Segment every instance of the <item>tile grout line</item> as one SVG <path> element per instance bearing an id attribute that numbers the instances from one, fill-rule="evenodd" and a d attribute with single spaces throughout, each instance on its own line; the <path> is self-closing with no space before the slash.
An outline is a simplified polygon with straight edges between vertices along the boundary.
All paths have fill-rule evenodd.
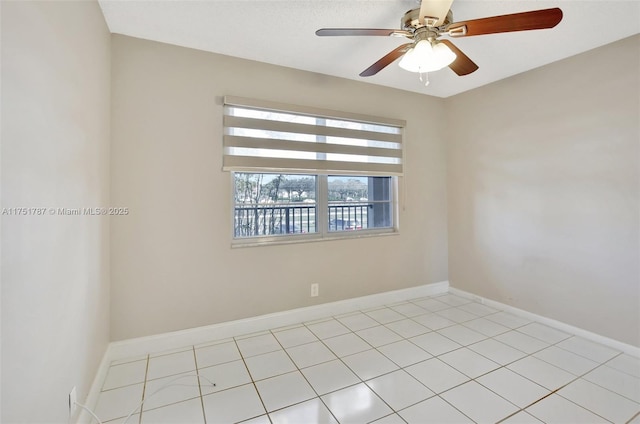
<path id="1" fill-rule="evenodd" d="M 207 424 L 207 420 L 206 415 L 204 404 L 204 400 L 202 392 L 201 382 L 200 375 L 200 370 L 198 366 L 198 364 L 195 346 L 192 346 L 194 359 L 196 370 L 196 377 L 198 381 L 198 386 L 200 403 L 201 405 L 204 423 L 205 424 Z"/>
<path id="2" fill-rule="evenodd" d="M 313 386 L 306 376 L 298 366 L 298 365 L 293 359 L 277 337 L 272 332 L 272 335 L 276 340 L 289 359 L 293 364 L 296 368 L 297 372 L 301 375 L 316 395 L 316 396 L 329 412 L 334 419 L 339 423 L 332 410 L 328 406 Z M 307 399 L 290 406 L 286 406 L 277 410 L 272 411 L 270 412 L 274 412 L 285 409 L 292 406 L 312 400 L 313 399 Z M 315 333 L 314 333 L 303 324 L 303 327 L 299 328 L 304 328 L 312 333 L 316 337 Z M 321 339 L 317 339 L 322 343 Z M 328 346 L 324 345 L 329 349 Z"/>
<path id="3" fill-rule="evenodd" d="M 138 424 L 141 424 L 143 408 L 143 404 L 145 400 L 146 388 L 150 362 L 150 355 L 147 355 L 145 374 L 145 376 L 142 395 L 141 403 L 139 405 L 140 410 L 139 413 L 138 420 Z"/>
<path id="4" fill-rule="evenodd" d="M 639 411 L 629 419 L 625 424 L 628 424 L 632 422 L 635 418 L 640 417 L 640 411 Z"/>
<path id="5" fill-rule="evenodd" d="M 267 409 L 263 399 L 259 391 L 248 367 L 246 362 L 245 357 L 240 349 L 236 338 L 234 336 L 233 340 L 240 355 L 246 370 L 251 380 L 251 384 L 252 384 L 256 393 L 269 420 L 271 423 L 271 418 L 269 417 Z M 250 419 L 256 418 L 258 417 L 249 417 L 243 421 Z"/>

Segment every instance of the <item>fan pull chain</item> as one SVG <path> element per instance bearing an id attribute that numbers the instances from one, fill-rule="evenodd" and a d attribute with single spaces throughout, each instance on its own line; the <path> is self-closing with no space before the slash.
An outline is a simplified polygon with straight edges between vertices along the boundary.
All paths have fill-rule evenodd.
<path id="1" fill-rule="evenodd" d="M 419 80 L 426 86 L 428 86 L 430 82 L 429 81 L 427 72 L 420 72 L 419 75 Z"/>

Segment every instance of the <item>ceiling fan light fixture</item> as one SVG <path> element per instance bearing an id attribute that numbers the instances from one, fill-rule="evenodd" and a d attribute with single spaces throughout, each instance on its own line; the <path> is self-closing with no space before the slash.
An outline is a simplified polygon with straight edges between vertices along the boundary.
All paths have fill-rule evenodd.
<path id="1" fill-rule="evenodd" d="M 455 54 L 447 45 L 440 43 L 435 43 L 433 46 L 429 40 L 421 40 L 404 55 L 399 63 L 400 67 L 410 72 L 423 73 L 437 71 L 451 64 L 456 58 Z"/>
<path id="2" fill-rule="evenodd" d="M 433 48 L 434 55 L 437 62 L 441 65 L 440 69 L 449 66 L 452 62 L 456 60 L 457 56 L 446 44 L 438 42 Z"/>

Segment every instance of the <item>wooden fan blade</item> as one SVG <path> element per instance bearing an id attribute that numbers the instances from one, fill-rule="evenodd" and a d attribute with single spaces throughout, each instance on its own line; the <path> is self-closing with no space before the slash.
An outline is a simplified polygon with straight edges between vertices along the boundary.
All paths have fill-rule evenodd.
<path id="1" fill-rule="evenodd" d="M 438 26 L 442 25 L 450 9 L 453 0 L 422 0 L 420 8 L 419 23 L 424 24 L 424 16 L 436 18 L 439 19 L 435 22 L 434 26 Z"/>
<path id="2" fill-rule="evenodd" d="M 456 54 L 457 58 L 449 66 L 457 75 L 462 76 L 467 75 L 477 70 L 478 66 L 474 62 L 452 43 L 448 40 L 441 40 L 439 41 L 447 46 Z"/>
<path id="3" fill-rule="evenodd" d="M 362 77 L 373 76 L 400 57 L 409 50 L 414 43 L 408 43 L 398 47 L 387 54 L 380 59 L 368 68 L 359 74 Z"/>
<path id="4" fill-rule="evenodd" d="M 554 27 L 562 20 L 563 14 L 560 8 L 553 8 L 540 10 L 511 14 L 478 19 L 453 23 L 447 29 L 449 35 L 454 37 L 461 36 L 470 36 L 519 31 L 542 29 L 546 29 Z"/>
<path id="5" fill-rule="evenodd" d="M 316 36 L 400 36 L 411 37 L 412 35 L 410 31 L 391 29 L 377 29 L 355 28 L 324 28 L 316 31 Z"/>

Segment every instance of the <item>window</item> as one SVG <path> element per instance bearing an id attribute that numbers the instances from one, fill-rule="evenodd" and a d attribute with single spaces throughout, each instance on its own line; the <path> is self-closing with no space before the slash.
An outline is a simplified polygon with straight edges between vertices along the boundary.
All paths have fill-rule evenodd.
<path id="1" fill-rule="evenodd" d="M 250 173 L 234 173 L 234 238 L 242 238 L 264 236 L 275 236 L 295 234 L 306 234 L 317 233 L 317 209 L 316 202 L 317 176 L 307 175 L 262 174 Z"/>
<path id="2" fill-rule="evenodd" d="M 263 242 L 325 238 L 393 232 L 398 227 L 394 207 L 397 177 L 402 175 L 402 130 L 404 122 L 400 121 L 230 97 L 225 97 L 223 170 L 231 171 L 233 176 L 233 237 L 236 242 Z"/>
<path id="3" fill-rule="evenodd" d="M 387 228 L 393 228 L 393 213 L 391 177 L 363 177 L 341 176 L 328 176 L 328 228 L 329 232 Z"/>
<path id="4" fill-rule="evenodd" d="M 234 189 L 234 239 L 242 239 L 305 235 L 309 238 L 314 235 L 324 236 L 363 230 L 393 230 L 392 177 L 366 177 L 253 173 L 233 173 Z M 326 195 L 316 196 L 319 187 L 327 187 Z"/>

